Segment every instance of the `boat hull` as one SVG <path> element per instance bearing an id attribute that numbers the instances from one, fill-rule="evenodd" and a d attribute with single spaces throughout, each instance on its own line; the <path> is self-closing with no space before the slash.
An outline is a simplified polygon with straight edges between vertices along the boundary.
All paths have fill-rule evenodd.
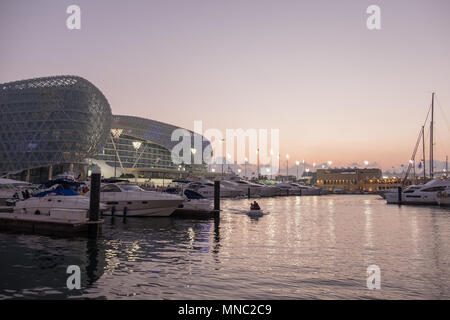
<path id="1" fill-rule="evenodd" d="M 157 200 L 123 201 L 101 201 L 107 206 L 107 210 L 102 214 L 107 215 L 112 215 L 114 210 L 114 215 L 119 216 L 123 216 L 126 208 L 126 216 L 142 216 L 163 217 L 167 217 L 171 215 L 175 210 L 183 201 L 182 199 L 180 200 Z"/>

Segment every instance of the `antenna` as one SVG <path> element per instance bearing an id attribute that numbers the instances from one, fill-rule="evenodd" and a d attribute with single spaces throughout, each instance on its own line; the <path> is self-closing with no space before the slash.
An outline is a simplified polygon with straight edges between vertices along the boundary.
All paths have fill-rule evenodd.
<path id="1" fill-rule="evenodd" d="M 434 169 L 434 161 L 433 157 L 434 141 L 433 133 L 434 119 L 434 98 L 435 94 L 433 91 L 432 96 L 431 116 L 430 129 L 430 178 L 433 179 Z"/>

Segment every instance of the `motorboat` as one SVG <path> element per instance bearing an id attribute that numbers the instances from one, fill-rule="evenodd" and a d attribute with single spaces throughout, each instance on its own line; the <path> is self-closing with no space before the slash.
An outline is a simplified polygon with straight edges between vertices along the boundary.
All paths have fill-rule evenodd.
<path id="1" fill-rule="evenodd" d="M 450 206 L 450 186 L 448 186 L 442 191 L 437 192 L 436 197 L 437 203 L 441 206 Z"/>
<path id="2" fill-rule="evenodd" d="M 179 205 L 176 211 L 179 212 L 211 212 L 213 209 L 213 202 L 209 199 L 208 199 L 197 192 L 189 189 L 184 189 L 178 190 L 175 188 L 169 188 L 165 191 L 174 194 L 179 194 L 185 199 L 183 203 Z"/>
<path id="3" fill-rule="evenodd" d="M 197 192 L 206 198 L 214 198 L 214 183 L 211 181 L 194 181 L 196 182 L 191 182 L 185 185 L 185 189 L 190 189 Z M 243 194 L 239 189 L 234 188 L 231 186 L 224 184 L 221 180 L 220 197 L 223 198 L 235 198 Z"/>
<path id="4" fill-rule="evenodd" d="M 290 183 L 281 183 L 276 186 L 278 187 L 280 191 L 279 191 L 278 195 L 283 196 L 296 195 L 300 195 L 300 188 L 297 186 L 293 185 Z"/>
<path id="5" fill-rule="evenodd" d="M 170 216 L 179 205 L 183 203 L 186 200 L 180 196 L 161 192 L 151 191 L 147 191 L 134 184 L 126 183 L 109 183 L 101 186 L 100 191 L 100 201 L 108 208 L 103 214 L 108 214 L 132 216 L 142 216 L 163 217 Z"/>
<path id="6" fill-rule="evenodd" d="M 260 217 L 264 215 L 265 213 L 264 214 L 263 210 L 259 209 L 252 209 L 248 211 L 247 214 L 248 215 L 252 217 Z"/>
<path id="7" fill-rule="evenodd" d="M 225 186 L 232 188 L 239 191 L 241 195 L 248 195 L 249 190 L 250 192 L 250 196 L 265 196 L 268 189 L 263 185 L 253 183 L 249 181 L 238 178 L 235 178 L 231 180 L 222 180 L 221 183 Z"/>
<path id="8" fill-rule="evenodd" d="M 21 181 L 9 179 L 0 178 L 0 206 L 7 204 L 6 201 L 13 198 L 17 200 L 20 199 L 24 199 L 24 192 L 25 192 L 34 188 L 31 184 Z"/>
<path id="9" fill-rule="evenodd" d="M 401 202 L 404 204 L 424 204 L 433 205 L 438 204 L 437 194 L 446 190 L 450 185 L 450 180 L 433 179 L 425 184 L 421 185 L 413 185 L 409 186 L 402 191 L 401 198 Z M 399 198 L 398 189 L 389 189 L 385 194 L 387 203 L 392 204 L 399 203 Z"/>
<path id="10" fill-rule="evenodd" d="M 54 189 L 41 192 L 25 200 L 16 202 L 13 210 L 14 214 L 48 216 L 57 220 L 62 218 L 64 214 L 64 219 L 69 220 L 72 218 L 75 220 L 84 220 L 88 219 L 88 212 L 90 205 L 90 200 L 88 197 L 82 196 L 73 190 L 69 189 Z M 100 205 L 100 211 L 106 210 L 106 206 Z"/>
<path id="11" fill-rule="evenodd" d="M 261 191 L 260 193 L 261 197 L 271 197 L 279 195 L 280 191 L 280 190 L 279 186 L 271 185 L 266 185 L 260 182 L 253 182 L 253 183 L 261 186 Z"/>
<path id="12" fill-rule="evenodd" d="M 322 193 L 322 189 L 314 186 L 308 186 L 304 184 L 300 183 L 296 183 L 292 182 L 294 183 L 290 183 L 290 185 L 299 189 L 300 191 L 300 195 L 304 196 L 307 195 L 321 195 Z"/>

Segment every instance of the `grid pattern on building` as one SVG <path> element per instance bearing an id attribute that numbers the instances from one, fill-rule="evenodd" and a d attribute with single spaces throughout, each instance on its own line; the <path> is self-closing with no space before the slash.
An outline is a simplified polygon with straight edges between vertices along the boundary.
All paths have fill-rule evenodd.
<path id="1" fill-rule="evenodd" d="M 96 154 L 104 144 L 110 131 L 111 119 L 111 109 L 105 96 L 90 82 L 80 77 L 74 76 L 57 76 L 24 80 L 15 82 L 0 84 L 0 173 L 5 173 L 64 163 L 75 163 L 82 162 L 85 158 Z"/>
<path id="2" fill-rule="evenodd" d="M 109 166 L 127 168 L 154 168 L 177 169 L 178 165 L 173 164 L 171 150 L 180 141 L 172 141 L 172 133 L 176 130 L 181 128 L 168 124 L 148 119 L 132 116 L 112 115 L 111 133 L 100 153 L 95 156 L 96 159 L 105 161 Z M 191 146 L 194 146 L 195 135 L 200 140 L 203 149 L 210 148 L 210 142 L 202 136 L 185 129 L 186 133 L 191 135 Z M 205 169 L 206 165 L 198 165 Z"/>
<path id="3" fill-rule="evenodd" d="M 122 166 L 125 168 L 175 168 L 175 165 L 172 163 L 170 151 L 165 148 L 156 144 L 146 141 L 137 139 L 131 136 L 124 134 L 117 138 L 110 138 L 100 154 L 96 158 L 100 160 L 104 160 L 109 166 L 114 167 Z M 114 139 L 114 145 L 111 140 Z"/>

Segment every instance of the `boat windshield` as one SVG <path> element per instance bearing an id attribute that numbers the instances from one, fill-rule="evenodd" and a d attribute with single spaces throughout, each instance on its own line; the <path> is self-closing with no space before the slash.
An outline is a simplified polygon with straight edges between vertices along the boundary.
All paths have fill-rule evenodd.
<path id="1" fill-rule="evenodd" d="M 144 191 L 143 189 L 136 185 L 128 184 L 126 185 L 122 185 L 120 186 L 123 190 L 128 191 Z"/>

